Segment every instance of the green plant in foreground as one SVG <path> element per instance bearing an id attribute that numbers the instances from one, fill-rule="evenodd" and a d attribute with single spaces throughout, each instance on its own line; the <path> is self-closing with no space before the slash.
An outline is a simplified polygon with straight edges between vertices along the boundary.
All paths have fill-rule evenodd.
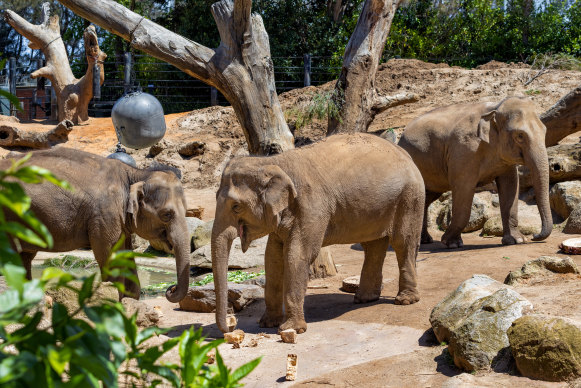
<path id="1" fill-rule="evenodd" d="M 32 386 L 37 387 L 117 387 L 120 381 L 119 374 L 124 375 L 126 384 L 154 387 L 165 382 L 175 387 L 234 387 L 259 364 L 260 359 L 254 360 L 233 371 L 227 368 L 216 348 L 216 365 L 205 365 L 208 351 L 217 347 L 222 341 L 205 343 L 200 330 L 187 329 L 179 338 L 170 339 L 158 346 L 148 346 L 147 340 L 166 331 L 155 327 L 139 330 L 136 324 L 137 314 L 127 317 L 122 305 L 116 301 L 94 301 L 95 291 L 101 284 L 96 282 L 96 274 L 80 278 L 53 267 L 45 269 L 40 279 L 27 280 L 18 254 L 19 240 L 36 243 L 49 248 L 53 242 L 48 231 L 30 212 L 30 199 L 17 182 L 5 180 L 10 177 L 30 183 L 38 183 L 45 179 L 66 188 L 67 184 L 58 180 L 48 171 L 34 167 L 21 167 L 26 158 L 5 171 L 0 171 L 0 270 L 10 288 L 0 295 L 0 387 Z M 140 254 L 129 251 L 118 251 L 123 244 L 123 238 L 115 246 L 103 272 L 105 278 L 123 277 L 137 282 L 133 271 L 135 264 L 132 259 Z M 43 310 L 44 291 L 48 286 L 65 287 L 76 292 L 80 308 L 70 313 L 61 303 L 54 303 L 50 320 L 46 320 Z M 181 365 L 163 362 L 161 357 L 175 346 L 179 347 Z M 22 223 L 5 222 L 4 211 L 6 207 L 21 218 Z M 125 291 L 124 283 L 112 282 L 121 292 Z M 76 289 L 73 280 L 81 280 L 81 285 Z"/>

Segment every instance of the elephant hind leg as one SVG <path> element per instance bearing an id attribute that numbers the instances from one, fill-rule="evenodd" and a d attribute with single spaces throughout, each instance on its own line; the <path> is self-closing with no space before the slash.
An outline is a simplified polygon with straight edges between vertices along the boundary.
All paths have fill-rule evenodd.
<path id="1" fill-rule="evenodd" d="M 365 258 L 360 278 L 360 284 L 354 298 L 354 303 L 364 303 L 374 301 L 379 299 L 381 293 L 382 277 L 382 270 L 383 264 L 389 244 L 389 238 L 387 236 L 376 240 L 361 243 L 364 249 Z"/>
<path id="2" fill-rule="evenodd" d="M 426 190 L 425 195 L 425 202 L 423 220 L 421 239 L 421 244 L 428 244 L 433 242 L 433 238 L 428 231 L 428 207 L 442 194 L 433 192 Z"/>
<path id="3" fill-rule="evenodd" d="M 420 300 L 417 285 L 416 262 L 419 249 L 420 235 L 420 230 L 417 224 L 417 215 L 412 212 L 408 212 L 400 219 L 400 224 L 391 237 L 391 245 L 395 252 L 398 263 L 399 273 L 399 288 L 398 293 L 395 299 L 395 304 L 404 305 L 412 304 Z"/>
<path id="4" fill-rule="evenodd" d="M 22 252 L 20 255 L 23 265 L 26 271 L 26 277 L 28 280 L 32 280 L 31 267 L 31 263 L 35 256 L 36 256 L 37 252 Z"/>

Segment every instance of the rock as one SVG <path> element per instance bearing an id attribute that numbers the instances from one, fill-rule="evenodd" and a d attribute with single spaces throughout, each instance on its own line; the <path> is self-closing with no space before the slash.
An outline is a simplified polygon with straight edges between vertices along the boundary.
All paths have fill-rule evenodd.
<path id="1" fill-rule="evenodd" d="M 132 239 L 132 243 L 133 251 L 143 253 L 149 246 L 150 245 L 149 241 L 141 237 L 136 234 L 132 234 L 131 239 Z"/>
<path id="2" fill-rule="evenodd" d="M 297 334 L 295 330 L 293 329 L 288 329 L 280 332 L 281 338 L 284 343 L 290 343 L 295 344 L 297 341 Z"/>
<path id="3" fill-rule="evenodd" d="M 565 226 L 563 230 L 564 233 L 573 234 L 581 234 L 581 205 L 577 205 L 571 212 L 568 217 Z"/>
<path id="4" fill-rule="evenodd" d="M 491 195 L 491 203 L 493 207 L 498 208 L 500 207 L 499 196 L 497 193 Z"/>
<path id="5" fill-rule="evenodd" d="M 338 273 L 330 251 L 329 247 L 322 247 L 317 257 L 314 261 L 309 268 L 309 279 L 324 278 L 334 276 Z"/>
<path id="6" fill-rule="evenodd" d="M 342 284 L 341 290 L 345 292 L 352 293 L 356 293 L 358 289 L 360 281 L 360 276 L 359 275 L 355 276 L 354 276 L 343 279 Z"/>
<path id="7" fill-rule="evenodd" d="M 569 181 L 557 183 L 551 188 L 549 197 L 551 208 L 564 219 L 568 218 L 570 214 L 581 202 L 581 182 L 577 181 Z"/>
<path id="8" fill-rule="evenodd" d="M 517 368 L 522 375 L 532 378 L 549 381 L 563 381 L 581 377 L 581 323 L 567 318 L 546 316 L 534 314 L 522 317 L 514 321 L 508 333 L 512 354 L 516 362 Z"/>
<path id="9" fill-rule="evenodd" d="M 493 362 L 498 362 L 508 344 L 506 333 L 513 321 L 532 309 L 532 304 L 516 292 L 499 282 L 484 275 L 475 275 L 466 281 L 433 308 L 430 318 L 430 323 L 439 342 L 449 341 L 448 351 L 453 358 L 455 365 L 469 371 L 489 368 Z"/>
<path id="10" fill-rule="evenodd" d="M 185 298 L 179 303 L 181 310 L 199 312 L 211 312 L 215 311 L 216 303 L 214 284 L 212 283 L 204 286 L 194 287 L 190 288 Z M 264 297 L 264 291 L 260 286 L 244 284 L 239 284 L 228 282 L 228 299 L 229 307 L 232 307 L 236 312 L 240 311 L 255 300 Z"/>
<path id="11" fill-rule="evenodd" d="M 186 210 L 186 217 L 194 217 L 200 219 L 202 218 L 204 212 L 204 208 L 202 207 L 193 207 L 195 208 L 190 208 Z"/>
<path id="12" fill-rule="evenodd" d="M 163 139 L 158 142 L 149 148 L 149 155 L 150 155 L 154 157 L 158 155 L 166 149 L 175 147 L 174 146 L 174 144 L 166 139 Z"/>
<path id="13" fill-rule="evenodd" d="M 543 256 L 525 263 L 520 270 L 510 272 L 504 282 L 505 284 L 512 285 L 520 284 L 529 282 L 533 278 L 544 277 L 549 276 L 555 273 L 561 273 L 559 274 L 570 273 L 579 274 L 579 270 L 575 262 L 569 257 L 564 258 L 548 256 Z"/>
<path id="14" fill-rule="evenodd" d="M 196 156 L 204 154 L 204 153 L 206 149 L 206 144 L 203 142 L 197 141 L 193 141 L 191 142 L 186 144 L 182 146 L 178 147 L 177 151 L 181 156 L 188 157 Z"/>
<path id="15" fill-rule="evenodd" d="M 488 207 L 489 209 L 489 201 L 484 201 L 480 195 L 474 195 L 469 222 L 463 230 L 464 233 L 467 233 L 482 229 L 482 228 L 489 217 Z M 446 230 L 451 220 L 452 214 L 452 200 L 451 197 L 442 208 L 436 220 L 439 229 Z"/>
<path id="16" fill-rule="evenodd" d="M 231 332 L 224 333 L 224 338 L 228 344 L 233 344 L 239 345 L 243 342 L 245 335 L 244 331 L 238 329 Z"/>
<path id="17" fill-rule="evenodd" d="M 200 225 L 195 229 L 191 236 L 191 246 L 192 252 L 205 246 L 210 244 L 212 231 L 214 220 L 211 220 Z"/>
<path id="18" fill-rule="evenodd" d="M 52 298 L 54 302 L 64 305 L 69 313 L 73 313 L 79 309 L 78 298 L 78 293 L 70 289 L 63 287 L 59 288 L 50 288 L 46 290 L 46 294 Z M 97 304 L 105 300 L 114 301 L 119 301 L 119 294 L 117 289 L 113 286 L 111 282 L 104 282 L 100 283 L 96 281 L 94 283 L 94 296 L 91 298 L 92 302 L 87 304 L 90 306 Z M 67 284 L 75 289 L 80 289 L 82 285 L 82 281 L 72 281 Z"/>
<path id="19" fill-rule="evenodd" d="M 188 229 L 189 235 L 193 235 L 197 228 L 202 225 L 206 223 L 200 219 L 196 217 L 186 216 L 186 221 Z"/>
<path id="20" fill-rule="evenodd" d="M 260 288 L 265 288 L 266 280 L 265 274 L 257 277 L 249 279 L 246 280 L 239 284 L 241 284 L 256 285 L 262 287 Z"/>
<path id="21" fill-rule="evenodd" d="M 268 236 L 255 240 L 251 243 L 247 252 L 243 253 L 241 249 L 240 239 L 237 237 L 233 242 L 229 257 L 228 268 L 231 269 L 242 269 L 251 268 L 264 265 L 264 254 L 266 247 Z M 193 266 L 203 268 L 212 268 L 211 261 L 211 245 L 209 244 L 196 250 L 191 254 L 190 263 Z"/>
<path id="22" fill-rule="evenodd" d="M 136 313 L 137 313 L 137 318 L 136 322 L 139 327 L 144 328 L 154 326 L 156 326 L 159 321 L 160 317 L 160 313 L 152 307 L 141 301 L 130 298 L 124 298 L 120 301 L 124 307 L 126 312 L 126 316 L 130 317 Z"/>
<path id="23" fill-rule="evenodd" d="M 496 215 L 489 218 L 485 223 L 482 230 L 481 234 L 487 236 L 494 236 L 503 237 L 503 231 L 502 220 L 500 215 Z M 519 214 L 519 224 L 518 228 L 521 233 L 525 235 L 531 235 L 535 234 L 539 232 L 541 223 L 540 220 L 532 217 L 521 217 Z"/>

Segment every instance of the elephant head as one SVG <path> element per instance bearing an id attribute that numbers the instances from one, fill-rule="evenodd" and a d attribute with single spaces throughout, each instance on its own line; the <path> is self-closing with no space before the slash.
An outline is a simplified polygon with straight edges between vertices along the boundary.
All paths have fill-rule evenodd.
<path id="1" fill-rule="evenodd" d="M 177 303 L 185 297 L 189 287 L 189 266 L 190 242 L 188 229 L 185 216 L 186 206 L 183 190 L 180 182 L 174 173 L 167 171 L 154 171 L 146 179 L 135 183 L 130 186 L 127 211 L 132 231 L 141 237 L 150 241 L 155 240 L 166 247 L 168 251 L 173 250 L 176 258 L 177 286 L 170 287 L 166 292 L 166 298 L 173 303 Z"/>
<path id="2" fill-rule="evenodd" d="M 232 242 L 236 236 L 240 237 L 242 249 L 245 253 L 251 242 L 276 230 L 281 222 L 281 214 L 292 205 L 297 195 L 295 187 L 289 176 L 278 165 L 268 164 L 269 158 L 256 158 L 246 157 L 232 160 L 225 168 L 217 195 L 216 211 L 211 240 L 212 264 L 216 294 L 216 322 L 221 331 L 228 332 L 226 322 L 227 296 L 227 280 L 228 258 Z"/>
<path id="3" fill-rule="evenodd" d="M 496 147 L 501 159 L 508 164 L 515 164 L 524 165 L 529 168 L 532 173 L 534 189 L 538 207 L 542 222 L 541 232 L 533 236 L 534 241 L 544 240 L 551 234 L 553 225 L 549 200 L 549 169 L 547 152 L 545 144 L 546 127 L 540 120 L 536 113 L 536 107 L 531 101 L 525 98 L 511 97 L 502 101 L 499 105 L 482 115 L 478 127 L 478 136 L 484 141 Z"/>

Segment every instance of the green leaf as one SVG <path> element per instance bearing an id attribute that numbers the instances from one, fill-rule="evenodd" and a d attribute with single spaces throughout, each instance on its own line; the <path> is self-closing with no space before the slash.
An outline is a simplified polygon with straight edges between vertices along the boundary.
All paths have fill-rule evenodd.
<path id="1" fill-rule="evenodd" d="M 85 301 L 93 295 L 93 286 L 96 275 L 97 274 L 93 274 L 84 279 L 80 290 L 78 294 L 78 300 L 79 306 L 83 306 L 85 303 Z"/>
<path id="2" fill-rule="evenodd" d="M 31 230 L 27 228 L 23 225 L 16 222 L 6 222 L 0 225 L 0 231 L 6 232 L 19 239 L 23 241 L 42 248 L 47 248 L 47 243 Z"/>
<path id="3" fill-rule="evenodd" d="M 10 264 L 6 264 L 1 270 L 1 271 L 5 278 L 6 284 L 10 287 L 16 290 L 20 293 L 22 293 L 24 289 L 24 284 L 26 281 L 26 270 L 21 266 Z"/>
<path id="4" fill-rule="evenodd" d="M 71 349 L 66 347 L 59 349 L 51 345 L 48 348 L 48 352 L 47 357 L 50 364 L 57 374 L 61 375 L 64 371 L 71 358 L 72 354 Z"/>
<path id="5" fill-rule="evenodd" d="M 3 97 L 7 98 L 13 105 L 16 109 L 22 112 L 23 110 L 20 101 L 17 97 L 5 90 L 1 89 L 0 90 L 0 96 Z"/>

